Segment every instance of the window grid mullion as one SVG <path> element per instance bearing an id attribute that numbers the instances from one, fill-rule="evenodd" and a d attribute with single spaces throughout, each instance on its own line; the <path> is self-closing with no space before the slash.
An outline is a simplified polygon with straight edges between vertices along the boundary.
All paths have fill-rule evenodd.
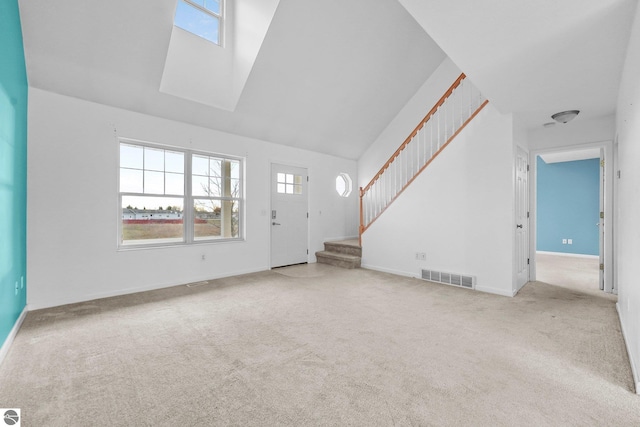
<path id="1" fill-rule="evenodd" d="M 220 15 L 206 8 L 195 3 L 191 0 L 183 0 L 187 3 L 197 9 L 213 17 L 218 19 L 220 23 L 221 18 L 222 10 L 222 2 L 220 5 L 221 11 Z"/>
<path id="2" fill-rule="evenodd" d="M 118 193 L 122 196 L 128 196 L 147 197 L 172 198 L 183 198 L 186 197 L 182 194 L 178 194 L 158 193 L 149 193 L 127 192 L 120 192 Z"/>
<path id="3" fill-rule="evenodd" d="M 138 170 L 142 172 L 142 192 L 123 192 L 118 189 L 118 213 L 122 217 L 123 203 L 123 197 L 150 197 L 183 199 L 183 241 L 179 244 L 191 244 L 196 242 L 195 235 L 195 216 L 194 206 L 196 200 L 206 200 L 237 203 L 237 208 L 233 210 L 238 213 L 236 227 L 237 237 L 224 238 L 221 240 L 231 240 L 242 239 L 243 234 L 243 214 L 244 204 L 243 200 L 244 170 L 244 163 L 241 158 L 214 155 L 207 153 L 183 149 L 173 148 L 168 150 L 183 154 L 183 194 L 167 194 L 166 152 L 167 148 L 153 144 L 142 144 L 120 140 L 120 144 L 139 146 L 143 148 L 142 169 L 120 166 L 119 169 Z M 194 196 L 193 191 L 193 161 L 194 155 L 207 156 L 210 166 L 212 159 L 220 162 L 219 180 L 222 186 L 220 196 Z M 163 173 L 163 193 L 145 193 L 145 174 L 146 170 Z M 146 147 L 163 150 L 163 171 L 147 169 Z M 231 166 L 236 162 L 239 171 L 238 182 L 239 187 L 236 195 L 223 196 L 224 192 L 224 186 L 231 185 Z M 123 230 L 122 221 L 119 221 L 118 238 L 121 243 Z M 229 169 L 229 175 L 225 175 L 225 164 Z M 149 247 L 158 246 L 164 246 L 164 244 L 155 245 L 151 241 Z M 209 170 L 209 180 L 216 177 L 211 175 Z"/>
<path id="4" fill-rule="evenodd" d="M 194 207 L 192 191 L 192 167 L 194 154 L 189 151 L 185 151 L 184 160 L 185 179 L 184 186 L 185 184 L 184 199 L 184 226 L 185 242 L 190 245 L 194 240 Z"/>

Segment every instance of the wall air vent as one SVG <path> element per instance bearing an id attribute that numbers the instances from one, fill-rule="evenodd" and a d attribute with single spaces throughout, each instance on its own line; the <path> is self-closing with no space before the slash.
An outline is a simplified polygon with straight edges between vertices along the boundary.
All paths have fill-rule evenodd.
<path id="1" fill-rule="evenodd" d="M 475 289 L 476 278 L 473 276 L 464 275 L 423 269 L 421 272 L 421 277 L 426 280 L 465 288 L 470 289 Z"/>

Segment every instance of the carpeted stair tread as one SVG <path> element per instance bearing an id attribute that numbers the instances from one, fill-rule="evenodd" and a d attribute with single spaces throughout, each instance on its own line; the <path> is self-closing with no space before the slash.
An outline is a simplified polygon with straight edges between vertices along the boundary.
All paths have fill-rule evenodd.
<path id="1" fill-rule="evenodd" d="M 348 269 L 359 268 L 361 265 L 361 260 L 362 250 L 357 239 L 351 240 L 324 242 L 325 250 L 316 252 L 317 263 L 327 264 Z"/>
<path id="2" fill-rule="evenodd" d="M 316 252 L 316 256 L 322 256 L 334 259 L 346 260 L 353 261 L 358 260 L 361 258 L 360 257 L 353 255 L 346 254 L 334 252 L 332 251 L 318 251 L 320 252 Z"/>
<path id="3" fill-rule="evenodd" d="M 341 253 L 361 257 L 362 255 L 362 251 L 361 246 L 357 245 L 357 240 L 351 240 L 349 241 L 342 241 L 326 242 L 324 243 L 325 251 L 332 252 Z"/>

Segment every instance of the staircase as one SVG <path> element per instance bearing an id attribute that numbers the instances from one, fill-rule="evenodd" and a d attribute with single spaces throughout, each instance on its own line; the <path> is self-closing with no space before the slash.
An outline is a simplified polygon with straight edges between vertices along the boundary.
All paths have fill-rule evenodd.
<path id="1" fill-rule="evenodd" d="M 357 239 L 349 240 L 329 242 L 324 243 L 325 250 L 316 252 L 317 263 L 326 264 L 349 269 L 359 268 L 361 264 L 362 249 Z"/>
<path id="2" fill-rule="evenodd" d="M 385 210 L 456 137 L 489 102 L 472 83 L 467 80 L 465 75 L 461 74 L 367 185 L 360 189 L 360 222 L 358 239 L 328 242 L 324 242 L 325 250 L 316 252 L 317 262 L 350 269 L 361 267 L 362 246 L 361 248 L 362 235 Z"/>
<path id="3" fill-rule="evenodd" d="M 360 216 L 359 239 L 361 243 L 362 235 L 387 208 L 445 148 L 484 107 L 488 101 L 471 82 L 467 81 L 465 75 L 461 74 L 397 150 L 367 185 L 360 189 Z"/>

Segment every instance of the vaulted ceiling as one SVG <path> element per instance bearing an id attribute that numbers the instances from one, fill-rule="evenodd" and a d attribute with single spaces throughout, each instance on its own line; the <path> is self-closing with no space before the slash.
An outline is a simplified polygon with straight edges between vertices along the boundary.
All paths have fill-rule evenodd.
<path id="1" fill-rule="evenodd" d="M 160 92 L 161 81 L 172 30 L 176 0 L 112 0 L 105 2 L 66 0 L 43 2 L 20 0 L 20 6 L 29 84 L 34 87 L 95 102 L 278 143 L 356 159 L 378 135 L 442 61 L 446 56 L 397 0 L 359 0 L 339 1 L 281 0 L 276 11 L 235 109 L 228 111 Z"/>
<path id="2" fill-rule="evenodd" d="M 502 113 L 513 113 L 520 125 L 531 130 L 550 120 L 550 114 L 567 109 L 581 109 L 580 121 L 613 114 L 633 14 L 639 0 L 538 0 L 534 1 L 474 0 L 357 0 L 342 1 L 280 0 L 238 102 L 232 112 L 159 91 L 173 26 L 173 17 L 177 0 L 111 0 L 107 2 L 60 0 L 53 2 L 20 1 L 28 79 L 32 87 L 139 112 L 278 143 L 354 159 L 358 159 L 448 54 Z"/>

